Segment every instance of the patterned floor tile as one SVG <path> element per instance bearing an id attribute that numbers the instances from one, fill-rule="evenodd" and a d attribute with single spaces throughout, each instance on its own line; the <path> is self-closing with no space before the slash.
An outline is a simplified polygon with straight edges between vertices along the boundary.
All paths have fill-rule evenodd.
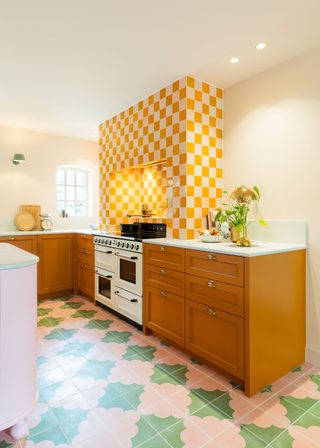
<path id="1" fill-rule="evenodd" d="M 61 369 L 63 368 L 58 367 L 58 368 L 43 372 L 38 372 L 37 379 L 37 383 L 39 388 L 42 389 L 62 381 L 68 379 L 68 377 L 66 373 Z"/>
<path id="2" fill-rule="evenodd" d="M 205 433 L 197 426 L 190 420 L 187 418 L 182 420 L 169 428 L 162 432 L 161 431 L 161 435 L 172 447 L 177 448 L 181 448 L 186 445 L 192 447 L 200 447 L 209 441 L 210 441 L 210 437 Z"/>
<path id="3" fill-rule="evenodd" d="M 98 371 L 94 369 L 73 377 L 72 381 L 80 391 L 84 391 L 85 390 L 93 387 L 105 382 L 105 379 L 102 374 Z"/>
<path id="4" fill-rule="evenodd" d="M 45 388 L 41 391 L 44 397 L 49 404 L 56 402 L 75 394 L 79 392 L 79 391 L 72 381 L 70 379 L 55 384 L 51 386 Z"/>
<path id="5" fill-rule="evenodd" d="M 235 420 L 239 420 L 245 415 L 252 411 L 255 407 L 254 405 L 246 400 L 241 396 L 232 391 L 223 395 L 214 401 L 214 405 L 227 415 Z"/>
<path id="6" fill-rule="evenodd" d="M 36 407 L 28 416 L 29 426 L 29 437 L 33 437 L 35 435 L 45 431 L 57 425 L 58 423 L 50 407 L 46 406 L 40 408 Z"/>
<path id="7" fill-rule="evenodd" d="M 116 398 L 112 400 L 102 404 L 95 408 L 95 411 L 97 414 L 108 428 L 117 424 L 124 420 L 137 414 L 137 412 L 125 398 L 120 396 L 120 397 Z"/>
<path id="8" fill-rule="evenodd" d="M 214 440 L 216 442 L 223 448 L 235 448 L 239 447 L 244 448 L 264 448 L 269 445 L 237 423 L 234 423 L 231 427 L 227 429 L 217 436 Z"/>
<path id="9" fill-rule="evenodd" d="M 46 448 L 48 447 L 66 448 L 70 447 L 70 445 L 64 434 L 59 426 L 55 426 L 46 431 L 40 433 L 32 437 L 28 436 L 25 440 L 21 442 L 21 448 L 42 448 L 40 447 Z"/>
<path id="10" fill-rule="evenodd" d="M 82 442 L 92 436 L 104 430 L 105 426 L 94 410 L 90 410 L 83 413 L 62 423 L 61 427 L 68 439 L 70 443 L 74 445 L 78 443 Z"/>
<path id="11" fill-rule="evenodd" d="M 134 448 L 146 442 L 156 436 L 157 432 L 153 429 L 145 419 L 137 413 L 133 416 L 123 421 L 118 424 L 111 427 L 110 431 L 120 443 L 124 447 L 129 446 Z"/>
<path id="12" fill-rule="evenodd" d="M 231 385 L 226 386 L 221 384 L 210 377 L 204 379 L 192 385 L 192 389 L 197 393 L 209 401 L 213 401 L 232 389 Z"/>
<path id="13" fill-rule="evenodd" d="M 65 399 L 52 404 L 51 409 L 55 416 L 58 422 L 61 423 L 87 411 L 90 410 L 90 406 L 88 402 L 81 393 L 72 396 Z"/>
<path id="14" fill-rule="evenodd" d="M 104 430 L 104 431 L 98 433 L 82 442 L 75 444 L 75 448 L 122 448 L 118 441 L 115 438 L 108 430 Z"/>
<path id="15" fill-rule="evenodd" d="M 97 407 L 111 400 L 120 396 L 120 393 L 116 391 L 116 389 L 109 383 L 106 381 L 96 386 L 82 392 L 83 395 L 92 407 Z"/>

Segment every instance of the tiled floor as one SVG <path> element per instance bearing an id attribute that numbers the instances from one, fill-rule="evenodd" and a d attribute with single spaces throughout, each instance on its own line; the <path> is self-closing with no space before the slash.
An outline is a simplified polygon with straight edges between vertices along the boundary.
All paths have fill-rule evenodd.
<path id="1" fill-rule="evenodd" d="M 12 447 L 19 448 L 65 448 L 71 446 L 79 448 L 128 448 L 132 447 L 151 448 L 242 448 L 246 447 L 261 448 L 265 447 L 282 448 L 311 448 L 320 446 L 320 368 L 306 363 L 250 399 L 244 395 L 242 388 L 200 363 L 153 337 L 144 337 L 141 332 L 79 296 L 60 298 L 40 303 L 38 307 L 38 385 L 40 393 L 39 403 L 29 417 L 30 432 L 26 440 L 15 442 L 4 432 L 0 432 L 0 448 Z"/>

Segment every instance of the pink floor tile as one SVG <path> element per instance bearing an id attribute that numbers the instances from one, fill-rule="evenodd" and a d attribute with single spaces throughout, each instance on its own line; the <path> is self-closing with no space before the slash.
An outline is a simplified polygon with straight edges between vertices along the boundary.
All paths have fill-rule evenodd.
<path id="1" fill-rule="evenodd" d="M 132 409 L 133 410 L 127 410 L 125 411 L 118 407 L 110 408 L 111 409 L 106 409 L 102 407 L 98 407 L 94 410 L 108 428 L 117 424 L 125 420 L 138 414 L 136 410 Z"/>
<path id="2" fill-rule="evenodd" d="M 172 395 L 168 398 L 168 401 L 180 411 L 184 416 L 188 416 L 190 413 L 188 406 L 190 406 L 192 402 L 191 398 L 189 396 L 190 390 L 186 387 L 185 387 L 176 394 Z"/>
<path id="3" fill-rule="evenodd" d="M 175 394 L 176 394 L 186 389 L 185 386 L 181 385 L 176 385 L 169 383 L 158 384 L 156 383 L 149 383 L 150 387 L 158 394 L 165 398 L 168 398 Z"/>
<path id="4" fill-rule="evenodd" d="M 131 448 L 132 446 L 131 439 L 136 436 L 138 432 L 138 428 L 136 424 L 140 418 L 139 413 L 133 416 L 110 428 L 110 431 L 115 437 L 119 442 L 123 448 Z"/>
<path id="5" fill-rule="evenodd" d="M 272 426 L 274 426 L 278 428 L 284 429 L 286 428 L 286 424 L 259 408 L 255 408 L 255 409 L 247 414 L 239 420 L 239 423 L 246 425 L 249 425 L 253 423 L 255 425 L 261 428 L 268 428 Z"/>
<path id="6" fill-rule="evenodd" d="M 199 448 L 210 440 L 210 437 L 205 433 L 196 425 L 191 420 L 186 418 L 184 421 L 185 430 L 182 431 L 180 435 L 181 440 L 185 443 L 184 448 Z"/>
<path id="7" fill-rule="evenodd" d="M 240 425 L 238 423 L 234 423 L 231 427 L 227 429 L 216 437 L 215 440 L 222 448 L 245 448 L 246 444 L 245 440 L 239 434 L 241 429 Z"/>
<path id="8" fill-rule="evenodd" d="M 203 418 L 191 415 L 187 418 L 191 421 L 211 438 L 214 438 L 224 431 L 231 427 L 234 422 L 228 418 L 221 420 L 219 418 L 212 416 L 207 416 Z"/>
<path id="9" fill-rule="evenodd" d="M 99 402 L 99 399 L 105 396 L 105 389 L 108 385 L 109 383 L 110 382 L 106 381 L 104 382 L 99 384 L 82 392 L 82 394 L 91 406 L 94 407 L 98 406 Z"/>
<path id="10" fill-rule="evenodd" d="M 229 403 L 230 408 L 234 410 L 232 416 L 234 420 L 238 420 L 242 418 L 242 417 L 250 412 L 254 409 L 255 409 L 255 405 L 251 403 L 242 396 L 238 394 L 233 391 L 229 392 L 229 394 L 231 400 Z"/>
<path id="11" fill-rule="evenodd" d="M 101 432 L 80 443 L 75 445 L 76 448 L 121 448 L 121 445 L 119 443 L 115 438 L 108 430 L 105 430 Z"/>
<path id="12" fill-rule="evenodd" d="M 304 448 L 309 447 L 308 443 L 310 444 L 310 448 L 312 448 L 315 446 L 320 446 L 320 427 L 312 426 L 305 428 L 298 426 L 294 425 L 288 429 L 289 434 L 296 440 L 293 444 L 293 447 Z M 311 446 L 310 441 L 313 441 Z"/>
<path id="13" fill-rule="evenodd" d="M 193 384 L 192 388 L 196 390 L 196 389 L 200 389 L 200 388 L 206 391 L 211 391 L 219 390 L 225 392 L 232 390 L 232 386 L 228 383 L 224 385 L 218 382 L 213 379 L 215 377 L 207 377 L 202 380 L 194 384 Z"/>
<path id="14" fill-rule="evenodd" d="M 291 423 L 287 416 L 286 418 L 287 410 L 280 402 L 280 398 L 279 397 L 275 395 L 265 402 L 260 405 L 259 408 L 276 418 L 276 419 L 280 421 L 288 427 Z"/>
<path id="15" fill-rule="evenodd" d="M 309 374 L 304 374 L 296 380 L 295 380 L 293 384 L 302 388 L 309 392 L 314 393 L 312 394 L 318 395 L 318 399 L 320 399 L 320 393 L 318 390 L 318 386 L 315 382 L 311 381 Z"/>
<path id="16" fill-rule="evenodd" d="M 79 434 L 73 439 L 72 444 L 75 445 L 79 443 L 84 441 L 90 437 L 93 436 L 102 431 L 106 429 L 104 424 L 94 410 L 88 412 L 86 420 L 80 423 L 78 430 Z"/>
<path id="17" fill-rule="evenodd" d="M 294 384 L 290 383 L 289 385 L 282 389 L 279 393 L 279 395 L 286 397 L 287 396 L 291 396 L 294 398 L 300 399 L 304 399 L 308 397 L 313 399 L 315 400 L 319 400 L 320 398 L 320 392 L 312 392 L 297 386 Z"/>
<path id="18" fill-rule="evenodd" d="M 266 392 L 262 393 L 260 392 L 250 398 L 246 396 L 244 392 L 240 389 L 234 389 L 231 393 L 239 396 L 250 403 L 255 406 L 259 406 L 260 405 L 271 398 L 271 397 L 275 396 L 275 394 L 271 392 Z M 290 384 L 288 383 L 286 382 L 286 384 Z"/>

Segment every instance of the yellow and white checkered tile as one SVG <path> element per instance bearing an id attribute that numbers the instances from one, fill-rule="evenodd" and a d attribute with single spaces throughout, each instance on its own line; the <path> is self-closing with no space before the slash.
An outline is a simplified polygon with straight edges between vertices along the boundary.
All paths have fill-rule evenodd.
<path id="1" fill-rule="evenodd" d="M 100 228 L 106 230 L 109 225 L 115 226 L 124 220 L 128 210 L 137 210 L 141 203 L 150 203 L 149 208 L 156 209 L 155 205 L 159 203 L 160 193 L 150 186 L 152 193 L 140 185 L 139 199 L 130 194 L 121 196 L 114 191 L 113 182 L 120 182 L 115 172 L 160 160 L 167 159 L 166 182 L 167 219 L 168 237 L 192 239 L 197 236 L 194 230 L 204 225 L 207 212 L 221 204 L 222 190 L 222 145 L 223 93 L 221 89 L 190 77 L 184 77 L 100 125 Z M 163 181 L 161 188 L 161 202 L 163 202 L 165 186 Z M 126 205 L 123 198 L 129 201 Z M 140 171 L 140 177 L 145 175 Z"/>

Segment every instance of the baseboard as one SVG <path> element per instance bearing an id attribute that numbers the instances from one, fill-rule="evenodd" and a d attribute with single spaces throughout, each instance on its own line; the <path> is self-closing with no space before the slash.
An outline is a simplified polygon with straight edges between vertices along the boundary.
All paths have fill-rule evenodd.
<path id="1" fill-rule="evenodd" d="M 306 348 L 306 362 L 308 362 L 312 364 L 320 367 L 320 351 L 313 350 L 308 348 Z"/>

